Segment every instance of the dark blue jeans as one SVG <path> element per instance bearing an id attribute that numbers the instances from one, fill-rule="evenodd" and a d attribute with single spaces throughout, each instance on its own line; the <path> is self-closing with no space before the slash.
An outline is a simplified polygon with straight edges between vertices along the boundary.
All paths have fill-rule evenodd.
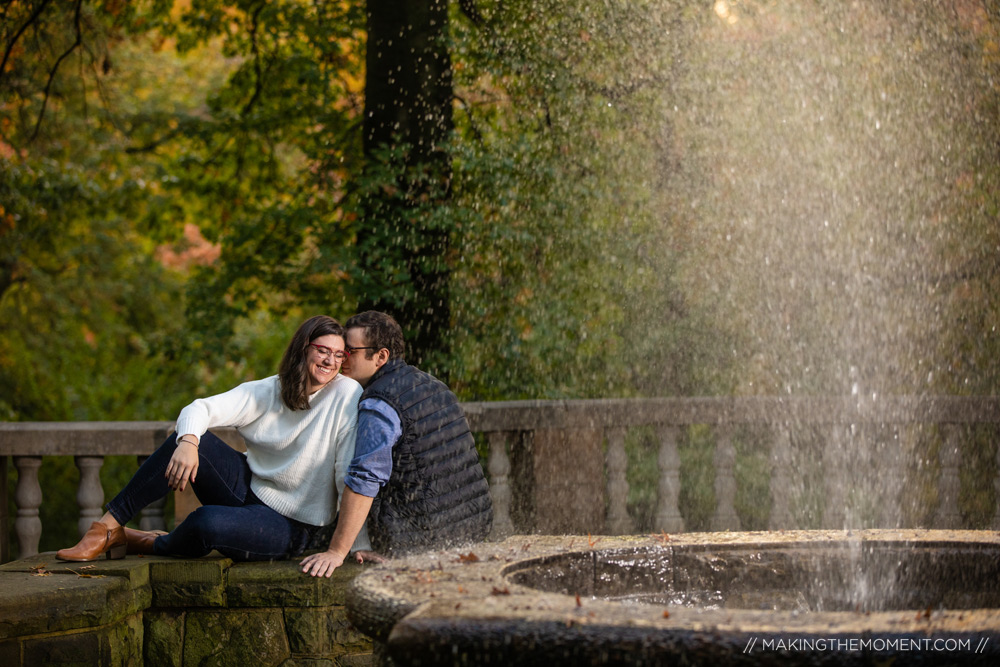
<path id="1" fill-rule="evenodd" d="M 155 554 L 184 557 L 201 557 L 215 550 L 232 559 L 242 561 L 283 559 L 303 553 L 318 528 L 287 518 L 263 504 L 250 489 L 251 472 L 244 456 L 209 432 L 201 438 L 199 449 L 199 466 L 195 481 L 191 485 L 202 506 L 195 510 L 170 533 L 154 540 Z M 106 507 L 111 514 L 122 526 L 149 504 L 165 496 L 170 491 L 165 475 L 167 466 L 176 448 L 176 434 L 172 434 L 142 465 L 127 485 Z"/>

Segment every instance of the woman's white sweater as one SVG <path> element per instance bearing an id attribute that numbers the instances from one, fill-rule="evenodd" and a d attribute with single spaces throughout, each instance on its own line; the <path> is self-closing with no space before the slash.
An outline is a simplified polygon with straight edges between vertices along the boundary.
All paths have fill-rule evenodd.
<path id="1" fill-rule="evenodd" d="M 291 410 L 281 401 L 279 376 L 244 383 L 225 393 L 196 400 L 181 411 L 176 427 L 178 436 L 192 433 L 200 438 L 210 428 L 235 427 L 246 441 L 248 465 L 252 472 L 251 489 L 266 505 L 285 516 L 310 525 L 323 526 L 332 523 L 344 491 L 344 477 L 354 455 L 357 424 L 358 404 L 362 389 L 358 382 L 338 374 L 334 379 L 310 397 L 310 407 L 306 410 Z M 371 550 L 366 526 L 355 541 L 354 550 Z"/>

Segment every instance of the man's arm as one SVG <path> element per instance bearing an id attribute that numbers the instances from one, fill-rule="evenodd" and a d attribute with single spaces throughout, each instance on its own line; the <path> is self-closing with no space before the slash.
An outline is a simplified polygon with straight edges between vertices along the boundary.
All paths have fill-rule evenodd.
<path id="1" fill-rule="evenodd" d="M 356 538 L 364 524 L 374 498 L 355 493 L 350 487 L 345 487 L 344 497 L 340 505 L 339 515 L 336 528 L 327 551 L 307 556 L 302 562 L 302 571 L 310 575 L 330 577 L 336 568 L 344 563 Z M 367 559 L 380 561 L 381 557 L 371 552 L 358 552 L 358 554 L 370 554 Z M 365 556 L 359 556 L 358 561 L 363 562 Z"/>
<path id="2" fill-rule="evenodd" d="M 330 577 L 335 569 L 345 561 L 363 528 L 373 501 L 379 490 L 390 478 L 392 467 L 392 448 L 401 436 L 402 432 L 398 414 L 388 404 L 378 399 L 365 399 L 360 406 L 355 454 L 347 473 L 343 497 L 340 503 L 337 525 L 329 546 L 325 552 L 310 555 L 302 560 L 302 571 L 311 575 Z M 381 562 L 384 558 L 362 546 L 355 553 L 359 563 L 367 560 Z"/>

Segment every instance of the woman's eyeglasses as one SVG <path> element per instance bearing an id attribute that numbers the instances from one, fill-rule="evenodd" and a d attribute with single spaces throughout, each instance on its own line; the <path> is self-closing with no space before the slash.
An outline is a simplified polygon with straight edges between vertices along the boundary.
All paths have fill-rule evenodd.
<path id="1" fill-rule="evenodd" d="M 332 357 L 336 362 L 342 362 L 349 357 L 349 352 L 338 350 L 336 351 L 328 347 L 312 343 L 309 343 L 310 346 L 316 349 L 319 353 L 321 355 L 328 358 Z"/>

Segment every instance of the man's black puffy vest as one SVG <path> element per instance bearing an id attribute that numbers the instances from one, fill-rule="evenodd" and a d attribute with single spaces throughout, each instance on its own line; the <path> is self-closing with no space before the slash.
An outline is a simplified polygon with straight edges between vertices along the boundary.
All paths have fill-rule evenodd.
<path id="1" fill-rule="evenodd" d="M 379 491 L 369 515 L 368 528 L 373 548 L 379 552 L 394 553 L 482 540 L 488 535 L 492 525 L 493 512 L 489 488 L 482 471 L 468 423 L 455 395 L 438 379 L 398 359 L 391 359 L 373 377 L 361 398 L 379 398 L 393 407 L 400 417 L 402 434 L 392 450 L 393 469 L 388 483 Z"/>

